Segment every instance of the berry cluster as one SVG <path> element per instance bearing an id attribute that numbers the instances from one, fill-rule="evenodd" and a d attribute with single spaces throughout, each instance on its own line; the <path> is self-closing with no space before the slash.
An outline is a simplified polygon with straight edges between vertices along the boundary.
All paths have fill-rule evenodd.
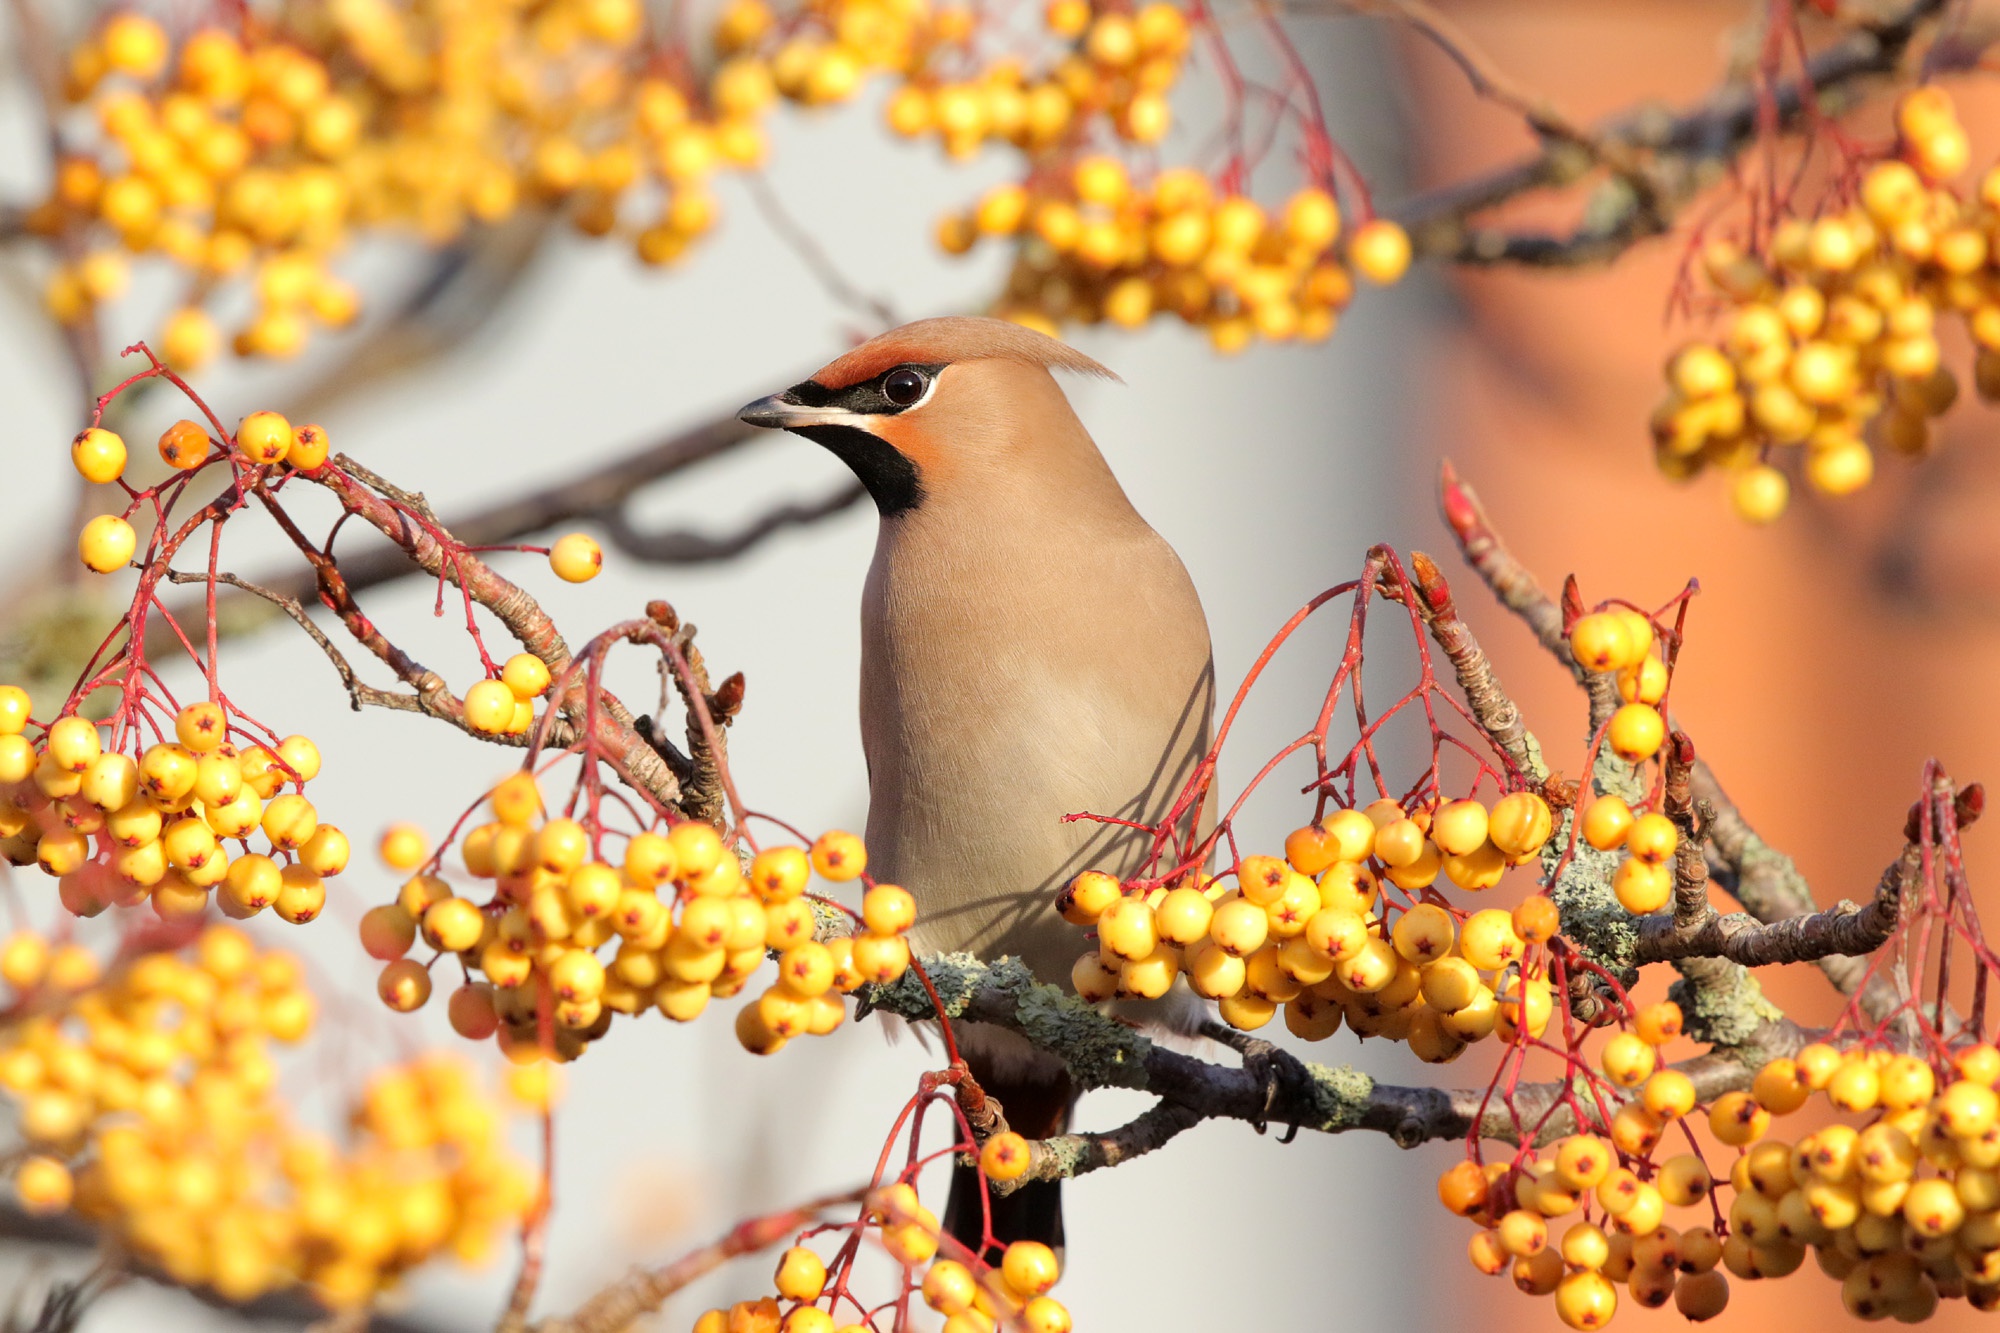
<path id="1" fill-rule="evenodd" d="M 1713 1183 L 1703 1159 L 1693 1152 L 1651 1162 L 1667 1126 L 1695 1109 L 1694 1083 L 1681 1071 L 1656 1067 L 1658 1050 L 1681 1033 L 1682 1014 L 1668 1001 L 1639 1011 L 1632 1029 L 1609 1039 L 1601 1055 L 1604 1078 L 1582 1075 L 1583 1100 L 1608 1097 L 1607 1088 L 1639 1090 L 1609 1117 L 1609 1140 L 1585 1132 L 1562 1138 L 1540 1154 L 1528 1149 L 1511 1163 L 1462 1160 L 1444 1173 L 1437 1184 L 1440 1200 L 1449 1210 L 1482 1226 L 1469 1245 L 1469 1260 L 1484 1274 L 1508 1273 L 1523 1293 L 1553 1297 L 1557 1316 L 1571 1329 L 1599 1329 L 1609 1323 L 1618 1306 L 1618 1284 L 1641 1306 L 1657 1307 L 1673 1297 L 1684 1315 L 1700 1321 L 1720 1312 L 1727 1300 L 1728 1284 L 1716 1265 L 1740 1262 L 1712 1228 L 1696 1225 L 1682 1232 L 1665 1224 L 1666 1209 L 1705 1206 Z M 1737 1124 L 1737 1102 L 1725 1096 L 1711 1117 L 1718 1139 L 1745 1144 L 1755 1129 Z M 1550 1228 L 1577 1214 L 1558 1237 Z"/>
<path id="2" fill-rule="evenodd" d="M 898 1182 L 869 1193 L 863 1226 L 907 1271 L 927 1266 L 916 1288 L 925 1305 L 945 1318 L 941 1333 L 990 1333 L 1002 1326 L 1028 1333 L 1070 1333 L 1073 1324 L 1067 1308 L 1049 1294 L 1061 1274 L 1060 1259 L 1048 1246 L 1028 1240 L 1007 1245 L 998 1264 L 938 1257 L 940 1232 L 938 1218 L 920 1203 L 912 1185 Z M 705 1312 L 693 1323 L 693 1333 L 863 1333 L 874 1325 L 864 1320 L 837 1326 L 833 1313 L 817 1304 L 825 1297 L 832 1308 L 828 1266 L 817 1252 L 801 1244 L 788 1249 L 780 1258 L 774 1277 L 776 1295 Z M 838 1299 L 852 1301 L 843 1288 Z"/>
<path id="3" fill-rule="evenodd" d="M 1777 1117 L 1799 1111 L 1817 1092 L 1840 1115 L 1867 1118 L 1861 1126 L 1837 1120 L 1795 1140 L 1758 1136 L 1730 1174 L 1736 1195 L 1728 1213 L 1733 1243 L 1740 1237 L 1750 1261 L 1730 1267 L 1743 1278 L 1777 1277 L 1799 1267 L 1809 1246 L 1822 1270 L 1841 1283 L 1843 1303 L 1858 1318 L 1918 1322 L 1930 1315 L 1941 1298 L 1963 1298 L 1980 1310 L 2000 1307 L 2000 1052 L 1984 1043 L 1959 1047 L 1940 1073 L 1919 1056 L 1816 1044 L 1762 1067 L 1751 1092 L 1761 1109 Z"/>
<path id="4" fill-rule="evenodd" d="M 1656 1307 L 1671 1299 L 1689 1319 L 1708 1319 L 1725 1308 L 1730 1274 L 1744 1281 L 1783 1277 L 1801 1268 L 1810 1248 L 1821 1270 L 1841 1283 L 1844 1304 L 1859 1319 L 1922 1322 L 1944 1298 L 1963 1298 L 1982 1311 L 2000 1307 L 2000 1050 L 1982 1042 L 1953 1051 L 1945 1087 L 1927 1060 L 1878 1049 L 1816 1043 L 1760 1067 L 1749 1090 L 1725 1093 L 1707 1107 L 1707 1126 L 1717 1142 L 1738 1151 L 1725 1180 L 1717 1179 L 1697 1150 L 1653 1161 L 1664 1132 L 1698 1109 L 1694 1082 L 1677 1068 L 1655 1068 L 1655 1049 L 1679 1033 L 1679 1011 L 1665 1004 L 1640 1013 L 1634 1031 L 1612 1038 L 1601 1059 L 1608 1083 L 1636 1092 L 1610 1119 L 1609 1141 L 1581 1133 L 1509 1164 L 1462 1161 L 1441 1176 L 1438 1194 L 1448 1209 L 1485 1227 L 1470 1243 L 1470 1261 L 1486 1274 L 1508 1272 L 1526 1293 L 1554 1296 L 1559 1316 L 1573 1329 L 1599 1329 L 1616 1312 L 1616 1282 L 1641 1306 Z M 1839 1119 L 1792 1140 L 1768 1136 L 1774 1118 L 1801 1112 L 1817 1092 L 1840 1115 L 1869 1118 L 1861 1127 Z M 1702 1210 L 1714 1221 L 1678 1230 L 1664 1222 L 1667 1208 Z M 1583 1215 L 1555 1237 L 1550 1225 L 1579 1211 Z"/>
<path id="5" fill-rule="evenodd" d="M 1336 812 L 1288 836 L 1285 857 L 1252 855 L 1235 866 L 1236 888 L 1196 878 L 1176 886 L 1129 890 L 1104 872 L 1084 871 L 1065 888 L 1058 906 L 1067 921 L 1095 928 L 1099 947 L 1077 959 L 1070 980 L 1083 999 L 1159 998 L 1181 974 L 1196 994 L 1218 1001 L 1222 1019 L 1244 1031 L 1262 1028 L 1283 1005 L 1286 1027 L 1306 1041 L 1330 1037 L 1345 1023 L 1358 1035 L 1405 1041 L 1426 1062 L 1454 1060 L 1467 1044 L 1497 1032 L 1505 1042 L 1540 1035 L 1552 1014 L 1548 982 L 1522 965 L 1529 945 L 1545 943 L 1557 928 L 1554 904 L 1537 894 L 1515 909 L 1457 913 L 1431 890 L 1440 874 L 1462 890 L 1478 892 L 1495 886 L 1509 866 L 1536 861 L 1553 832 L 1553 813 L 1541 795 L 1525 790 L 1502 797 L 1491 810 L 1472 798 L 1407 811 L 1394 799 Z M 1401 906 L 1384 900 L 1383 879 L 1415 900 Z"/>
<path id="6" fill-rule="evenodd" d="M 1791 446 L 1803 446 L 1803 475 L 1814 489 L 1835 497 L 1858 491 L 1872 480 L 1876 458 L 1865 435 L 1896 453 L 1919 457 L 1930 447 L 1930 422 L 1955 402 L 1959 381 L 1941 361 L 1937 321 L 1943 311 L 1961 315 L 1977 348 L 1975 379 L 1982 397 L 2000 399 L 2000 167 L 1988 171 L 1969 200 L 1947 183 L 1967 168 L 1969 143 L 1948 94 L 1930 86 L 1909 92 L 1898 105 L 1899 154 L 1862 172 L 1854 202 L 1811 221 L 1789 219 L 1774 229 L 1765 257 L 1722 242 L 1707 247 L 1702 265 L 1717 294 L 1735 308 L 1722 339 L 1684 347 L 1666 367 L 1671 391 L 1653 417 L 1657 460 L 1668 476 L 1687 477 L 1712 464 L 1730 471 L 1732 504 L 1750 522 L 1772 522 L 1787 506 L 1791 483 L 1778 461 Z"/>
<path id="7" fill-rule="evenodd" d="M 159 346 L 172 365 L 194 368 L 225 342 L 211 310 L 239 286 L 254 306 L 229 340 L 239 355 L 294 356 L 317 326 L 339 328 L 357 317 L 360 297 L 332 265 L 360 232 L 399 229 L 437 245 L 530 208 L 562 210 L 585 235 L 624 237 L 646 264 L 671 264 L 716 225 L 715 174 L 759 168 L 767 152 L 766 120 L 781 100 L 812 108 L 851 101 L 872 74 L 894 78 L 887 125 L 903 138 L 935 138 L 954 159 L 1003 143 L 1023 155 L 1025 181 L 943 228 L 945 248 L 960 252 L 980 234 L 1027 236 L 1003 312 L 1034 325 L 1103 318 L 1136 325 L 1158 310 L 1204 326 L 1229 351 L 1257 337 L 1326 337 L 1351 289 L 1348 268 L 1391 282 L 1409 262 L 1409 241 L 1392 223 L 1366 223 L 1334 258 L 1340 221 L 1330 193 L 1314 185 L 1272 226 L 1238 184 L 1248 170 L 1240 142 L 1217 200 L 1206 175 L 1185 169 L 1163 172 L 1148 195 L 1103 199 L 1106 157 L 1071 160 L 1100 131 L 1116 144 L 1148 151 L 1165 137 L 1194 28 L 1213 16 L 1160 1 L 1133 8 L 1050 0 L 1033 53 L 976 9 L 921 0 L 810 0 L 782 15 L 760 0 L 729 0 L 699 53 L 650 28 L 638 0 L 564 0 L 541 5 L 407 1 L 339 7 L 316 23 L 289 18 L 174 35 L 138 12 L 115 13 L 70 53 L 68 95 L 93 111 L 97 138 L 78 133 L 31 225 L 75 254 L 49 279 L 47 306 L 63 322 L 78 322 L 128 287 L 128 255 L 161 256 L 195 277 L 195 297 L 168 318 Z M 1299 114 L 1309 181 L 1331 181 L 1334 152 L 1315 111 L 1289 107 L 1290 92 L 1274 98 Z"/>
<path id="8" fill-rule="evenodd" d="M 1028 183 L 997 186 L 969 214 L 948 216 L 939 227 L 939 243 L 950 253 L 968 251 L 981 236 L 1017 239 L 1020 250 L 1001 312 L 1054 333 L 1064 323 L 1108 321 L 1129 328 L 1141 327 L 1156 314 L 1170 314 L 1207 330 L 1214 346 L 1225 353 L 1241 350 L 1254 338 L 1320 340 L 1330 335 L 1354 291 L 1350 268 L 1379 283 L 1395 282 L 1410 262 L 1410 243 L 1397 224 L 1378 218 L 1362 225 L 1336 256 L 1342 220 L 1334 195 L 1314 185 L 1295 193 L 1275 220 L 1253 199 L 1233 190 L 1218 191 L 1204 174 L 1186 167 L 1160 171 L 1144 189 L 1135 186 L 1119 158 L 1091 154 L 1067 169 L 1038 172 Z"/>
<path id="9" fill-rule="evenodd" d="M 443 1252 L 478 1261 L 523 1213 L 533 1195 L 529 1176 L 505 1150 L 497 1116 L 467 1071 L 455 1062 L 433 1057 L 377 1072 L 354 1111 L 355 1143 L 344 1149 L 293 1124 L 277 1092 L 272 1043 L 297 1044 L 312 1032 L 316 1008 L 293 955 L 261 949 L 233 927 L 210 926 L 185 952 L 143 952 L 97 984 L 94 959 L 71 946 L 53 950 L 41 936 L 17 933 L 0 948 L 0 975 L 33 1010 L 0 1035 L 0 1088 L 18 1103 L 20 1129 L 33 1151 L 15 1167 L 15 1188 L 25 1207 L 41 1214 L 70 1209 L 176 1280 L 239 1303 L 301 1283 L 335 1308 L 362 1305 L 409 1268 Z"/>
<path id="10" fill-rule="evenodd" d="M 190 474 L 220 461 L 240 469 L 271 469 L 270 477 L 283 476 L 283 470 L 315 472 L 327 462 L 330 447 L 325 430 L 314 424 L 295 426 L 277 412 L 259 411 L 242 418 L 234 439 L 218 445 L 203 426 L 193 420 L 179 420 L 162 433 L 156 446 L 161 460 L 177 473 Z M 139 538 L 130 518 L 146 504 L 146 493 L 132 493 L 135 497 L 123 513 L 99 515 L 87 521 L 78 536 L 78 557 L 91 571 L 105 575 L 126 567 L 137 553 Z M 94 484 L 122 484 L 129 458 L 126 442 L 116 433 L 95 424 L 73 437 L 70 460 L 80 476 Z"/>
<path id="11" fill-rule="evenodd" d="M 1654 629 L 1647 617 L 1628 609 L 1583 614 L 1572 626 L 1569 641 L 1575 659 L 1589 670 L 1614 673 L 1622 703 L 1607 724 L 1601 742 L 1627 763 L 1639 764 L 1655 756 L 1665 741 L 1666 723 L 1659 707 L 1665 696 L 1670 675 L 1667 665 L 1654 651 Z M 1637 916 L 1664 909 L 1672 894 L 1674 879 L 1671 866 L 1680 838 L 1674 822 L 1658 810 L 1636 813 L 1623 798 L 1608 794 L 1594 798 L 1583 811 L 1579 826 L 1583 839 L 1599 851 L 1625 850 L 1628 854 L 1615 873 L 1612 887 L 1622 907 Z"/>
<path id="12" fill-rule="evenodd" d="M 303 788 L 320 771 L 320 752 L 302 735 L 256 740 L 217 702 L 189 704 L 173 719 L 171 736 L 143 746 L 136 727 L 114 728 L 109 749 L 100 724 L 70 713 L 44 726 L 38 740 L 30 740 L 29 696 L 15 686 L 0 687 L 0 783 L 7 787 L 0 809 L 0 854 L 16 865 L 36 865 L 58 881 L 62 904 L 83 917 L 148 900 L 162 918 L 199 916 L 213 897 L 224 914 L 243 919 L 270 907 L 287 921 L 302 924 L 318 916 L 326 900 L 325 878 L 342 872 L 349 858 L 349 841 L 337 826 L 323 823 Z M 249 851 L 250 840 L 261 834 L 268 851 Z"/>
<path id="13" fill-rule="evenodd" d="M 805 890 L 812 871 L 835 883 L 860 878 L 867 858 L 859 838 L 836 830 L 807 848 L 769 847 L 744 860 L 705 822 L 687 821 L 626 836 L 620 865 L 602 855 L 609 832 L 592 820 L 546 816 L 536 779 L 522 771 L 500 782 L 485 799 L 493 818 L 466 831 L 460 849 L 464 869 L 472 878 L 496 881 L 486 902 L 461 897 L 442 876 L 442 852 L 427 857 L 422 834 L 401 825 L 386 832 L 380 850 L 392 868 L 416 869 L 393 902 L 370 909 L 360 924 L 365 951 L 384 963 L 377 993 L 394 1010 L 414 1011 L 431 997 L 431 966 L 454 954 L 468 977 L 448 1003 L 453 1028 L 470 1040 L 496 1039 L 511 1059 L 573 1058 L 608 1030 L 614 1015 L 657 1010 L 678 1022 L 693 1021 L 713 999 L 737 996 L 771 953 L 777 954 L 777 977 L 735 1017 L 738 1039 L 753 1053 L 773 1054 L 795 1036 L 827 1034 L 839 1026 L 846 1011 L 840 997 L 865 984 L 895 981 L 911 963 L 905 932 L 915 918 L 913 898 L 897 885 L 873 884 L 863 896 L 859 933 L 824 938 L 818 909 L 844 911 Z M 419 938 L 436 953 L 427 962 L 407 956 Z"/>

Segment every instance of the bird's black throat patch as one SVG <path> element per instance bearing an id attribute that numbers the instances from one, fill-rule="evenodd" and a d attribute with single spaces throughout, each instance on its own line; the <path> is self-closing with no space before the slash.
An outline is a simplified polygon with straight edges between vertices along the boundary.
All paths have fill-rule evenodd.
<path id="1" fill-rule="evenodd" d="M 868 491 L 883 518 L 914 509 L 920 504 L 924 493 L 917 465 L 885 440 L 857 427 L 828 424 L 792 426 L 790 430 L 824 447 L 846 464 Z"/>

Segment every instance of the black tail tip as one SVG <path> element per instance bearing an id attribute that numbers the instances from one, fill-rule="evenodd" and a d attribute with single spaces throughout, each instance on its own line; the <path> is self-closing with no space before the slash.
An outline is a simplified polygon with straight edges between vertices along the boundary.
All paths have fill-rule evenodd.
<path id="1" fill-rule="evenodd" d="M 999 1264 L 1006 1246 L 1016 1241 L 1037 1241 L 1062 1254 L 1065 1243 L 1060 1180 L 1034 1181 L 1001 1196 L 986 1191 L 976 1166 L 955 1163 L 942 1226 L 946 1233 L 985 1262 Z M 992 1244 L 986 1244 L 989 1213 Z"/>

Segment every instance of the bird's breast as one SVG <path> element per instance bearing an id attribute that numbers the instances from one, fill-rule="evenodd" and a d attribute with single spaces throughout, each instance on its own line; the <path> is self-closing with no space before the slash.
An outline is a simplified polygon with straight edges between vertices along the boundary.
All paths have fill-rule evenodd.
<path id="1" fill-rule="evenodd" d="M 1146 824 L 1164 817 L 1206 745 L 1212 700 L 1206 623 L 1184 570 L 1165 543 L 1141 525 L 1135 537 L 1108 541 L 1058 533 L 1037 542 L 882 543 L 864 596 L 862 715 L 872 791 L 868 833 L 872 864 L 919 897 L 918 947 L 1022 955 L 1040 975 L 1064 974 L 1082 939 L 1052 913 L 1056 889 L 1082 868 L 1134 872 L 1151 846 L 1121 827 L 1064 817 L 1088 812 Z"/>

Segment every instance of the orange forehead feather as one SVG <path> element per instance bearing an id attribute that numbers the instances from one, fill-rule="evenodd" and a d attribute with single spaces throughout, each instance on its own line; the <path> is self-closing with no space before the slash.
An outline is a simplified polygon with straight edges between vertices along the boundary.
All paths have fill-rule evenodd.
<path id="1" fill-rule="evenodd" d="M 884 333 L 828 364 L 810 378 L 827 389 L 838 390 L 866 381 L 900 364 L 946 364 L 985 359 L 1003 359 L 1115 380 L 1119 377 L 1090 357 L 1059 340 L 1007 321 L 985 317 L 949 316 L 916 321 Z"/>

